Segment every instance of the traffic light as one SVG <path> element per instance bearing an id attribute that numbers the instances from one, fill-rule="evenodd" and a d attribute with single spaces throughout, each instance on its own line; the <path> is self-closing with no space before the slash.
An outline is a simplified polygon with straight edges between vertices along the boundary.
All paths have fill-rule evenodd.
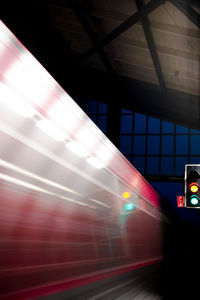
<path id="1" fill-rule="evenodd" d="M 200 208 L 200 164 L 196 164 L 194 165 L 185 165 L 185 205 L 186 207 L 195 208 Z"/>

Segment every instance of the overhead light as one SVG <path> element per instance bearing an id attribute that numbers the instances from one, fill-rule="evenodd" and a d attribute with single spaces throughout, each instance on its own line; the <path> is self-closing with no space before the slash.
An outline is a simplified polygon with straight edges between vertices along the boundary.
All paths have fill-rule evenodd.
<path id="1" fill-rule="evenodd" d="M 89 154 L 87 150 L 76 142 L 72 141 L 68 143 L 67 142 L 66 147 L 74 153 L 81 157 L 87 157 Z"/>
<path id="2" fill-rule="evenodd" d="M 91 165 L 97 169 L 101 169 L 105 167 L 105 164 L 104 164 L 98 159 L 94 157 L 89 157 L 86 161 Z"/>
<path id="3" fill-rule="evenodd" d="M 38 121 L 36 125 L 44 132 L 48 135 L 52 137 L 54 139 L 59 141 L 63 141 L 67 138 L 67 134 L 62 130 L 55 125 L 50 121 L 46 119 L 44 119 L 39 121 Z"/>
<path id="4" fill-rule="evenodd" d="M 7 85 L 1 82 L 0 85 L 0 101 L 3 103 L 18 114 L 26 118 L 31 117 L 37 113 L 37 111 L 29 104 L 25 101 L 15 92 Z"/>

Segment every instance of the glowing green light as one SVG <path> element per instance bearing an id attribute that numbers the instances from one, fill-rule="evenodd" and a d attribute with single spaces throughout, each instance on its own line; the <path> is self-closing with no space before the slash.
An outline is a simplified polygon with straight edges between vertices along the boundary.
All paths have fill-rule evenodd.
<path id="1" fill-rule="evenodd" d="M 192 196 L 190 199 L 192 205 L 197 205 L 198 203 L 199 202 L 197 197 L 196 196 Z"/>
<path id="2" fill-rule="evenodd" d="M 135 206 L 134 205 L 133 203 L 129 203 L 125 204 L 125 209 L 128 210 L 133 210 Z"/>

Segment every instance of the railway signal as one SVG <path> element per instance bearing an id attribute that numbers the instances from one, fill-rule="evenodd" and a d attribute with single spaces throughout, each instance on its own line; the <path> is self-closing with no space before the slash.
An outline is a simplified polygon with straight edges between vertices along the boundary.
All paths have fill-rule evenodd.
<path id="1" fill-rule="evenodd" d="M 195 165 L 189 164 L 191 165 L 185 165 L 185 206 L 191 208 L 200 208 L 200 164 L 193 164 Z"/>

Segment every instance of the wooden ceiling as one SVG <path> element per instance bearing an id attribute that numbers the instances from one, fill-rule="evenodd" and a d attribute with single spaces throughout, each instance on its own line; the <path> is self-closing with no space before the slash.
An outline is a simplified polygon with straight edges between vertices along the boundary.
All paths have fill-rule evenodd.
<path id="1" fill-rule="evenodd" d="M 199 21 L 200 5 L 193 3 L 189 7 L 194 14 L 189 17 L 174 4 L 176 2 L 184 7 L 186 4 L 180 1 L 152 1 L 132 0 L 93 0 L 89 1 L 53 1 L 43 1 L 43 4 L 48 11 L 50 23 L 53 28 L 59 31 L 60 35 L 70 46 L 72 52 L 81 57 L 84 65 L 97 69 L 109 71 L 111 70 L 117 74 L 154 84 L 195 95 L 200 95 L 200 40 Z M 83 57 L 86 52 L 101 41 L 132 16 L 149 5 L 150 9 L 149 13 L 127 29 L 107 43 L 106 42 L 104 47 L 96 46 L 100 49 L 91 55 Z M 155 2 L 155 7 L 151 8 L 152 2 Z"/>

